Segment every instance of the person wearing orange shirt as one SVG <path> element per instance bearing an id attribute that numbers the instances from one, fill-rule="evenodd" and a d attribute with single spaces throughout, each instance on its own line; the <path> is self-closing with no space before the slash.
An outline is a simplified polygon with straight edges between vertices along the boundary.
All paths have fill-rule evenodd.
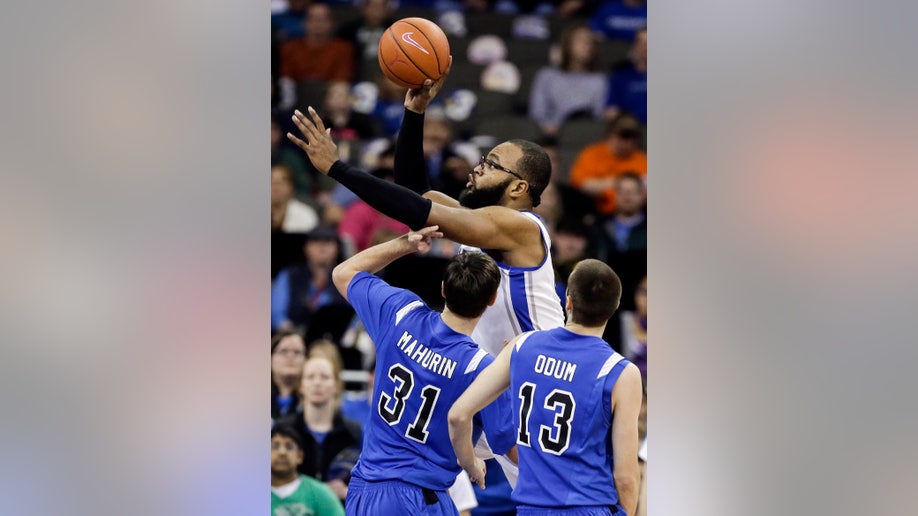
<path id="1" fill-rule="evenodd" d="M 334 23 L 329 5 L 314 3 L 308 7 L 305 23 L 306 37 L 288 41 L 280 47 L 280 77 L 291 79 L 297 83 L 308 80 L 325 81 L 336 80 L 350 82 L 354 77 L 354 46 L 348 41 L 334 37 Z"/>
<path id="2" fill-rule="evenodd" d="M 639 124 L 632 116 L 621 115 L 608 123 L 605 140 L 586 147 L 580 152 L 571 168 L 570 182 L 573 187 L 596 199 L 596 210 L 603 215 L 610 215 L 615 212 L 616 202 L 615 191 L 616 179 L 623 173 L 632 172 L 646 179 L 647 169 L 647 155 L 637 146 L 641 130 Z"/>

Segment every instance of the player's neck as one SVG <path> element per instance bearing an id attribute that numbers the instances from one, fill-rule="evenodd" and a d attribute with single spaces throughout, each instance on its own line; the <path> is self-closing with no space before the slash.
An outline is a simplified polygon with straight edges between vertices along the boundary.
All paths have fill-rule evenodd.
<path id="1" fill-rule="evenodd" d="M 501 205 L 505 207 L 520 211 L 532 211 L 532 206 L 531 202 L 526 201 L 522 200 L 506 199 Z"/>
<path id="2" fill-rule="evenodd" d="M 606 326 L 605 324 L 599 327 L 584 326 L 584 325 L 572 322 L 568 322 L 565 326 L 566 329 L 574 333 L 581 334 L 579 335 L 593 336 L 601 338 L 604 333 Z"/>
<path id="3" fill-rule="evenodd" d="M 474 330 L 481 317 L 471 319 L 463 317 L 451 312 L 447 307 L 441 314 L 441 318 L 445 324 L 456 332 L 470 336 Z"/>

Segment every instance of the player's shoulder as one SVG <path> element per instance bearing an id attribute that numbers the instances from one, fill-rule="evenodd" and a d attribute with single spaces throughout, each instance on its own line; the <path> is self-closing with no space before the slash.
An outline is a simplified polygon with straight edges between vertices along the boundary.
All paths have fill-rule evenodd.
<path id="1" fill-rule="evenodd" d="M 541 336 L 548 336 L 546 335 L 553 330 L 534 330 L 525 332 L 515 337 L 512 344 L 515 352 L 519 352 L 523 348 L 524 344 L 528 341 L 534 336 L 536 336 L 536 338 L 532 340 L 535 341 Z"/>
<path id="2" fill-rule="evenodd" d="M 450 357 L 466 365 L 466 373 L 472 372 L 484 368 L 493 361 L 493 357 L 485 350 L 478 345 L 471 337 L 464 336 L 461 338 L 457 338 L 449 342 L 448 348 L 444 350 Z"/>

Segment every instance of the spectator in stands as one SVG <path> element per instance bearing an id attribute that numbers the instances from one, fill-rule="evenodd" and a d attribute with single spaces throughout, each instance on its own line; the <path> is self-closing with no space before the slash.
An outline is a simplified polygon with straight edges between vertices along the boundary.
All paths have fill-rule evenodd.
<path id="1" fill-rule="evenodd" d="M 560 222 L 552 238 L 552 262 L 555 274 L 556 284 L 556 290 L 560 299 L 566 299 L 566 292 L 567 280 L 577 263 L 584 259 L 589 258 L 588 251 L 588 231 L 579 220 L 567 219 Z"/>
<path id="2" fill-rule="evenodd" d="M 612 216 L 603 218 L 597 221 L 596 228 L 596 250 L 598 259 L 608 262 L 610 254 L 623 253 L 636 250 L 647 250 L 646 193 L 646 188 L 643 178 L 637 174 L 627 171 L 616 178 L 616 209 Z"/>
<path id="3" fill-rule="evenodd" d="M 271 389 L 271 416 L 273 420 L 296 411 L 300 404 L 299 388 L 301 384 L 303 367 L 306 355 L 306 346 L 302 336 L 297 332 L 284 331 L 276 334 L 271 340 L 271 374 L 272 378 Z"/>
<path id="4" fill-rule="evenodd" d="M 367 380 L 365 389 L 355 392 L 347 391 L 344 395 L 341 407 L 341 411 L 344 416 L 358 422 L 362 425 L 366 423 L 371 414 L 373 388 L 375 380 L 375 368 L 376 362 L 374 358 L 366 369 L 367 376 Z"/>
<path id="5" fill-rule="evenodd" d="M 323 121 L 326 126 L 331 129 L 331 135 L 336 141 L 340 142 L 338 148 L 341 159 L 348 162 L 352 162 L 357 160 L 363 142 L 373 138 L 380 133 L 375 119 L 369 115 L 353 111 L 353 99 L 348 82 L 334 81 L 328 84 L 323 102 L 324 108 Z M 331 191 L 337 186 L 334 181 L 329 181 L 321 174 L 317 174 L 323 178 L 323 186 Z"/>
<path id="6" fill-rule="evenodd" d="M 647 9 L 645 0 L 605 0 L 591 19 L 590 27 L 596 32 L 608 39 L 624 41 L 633 41 L 638 30 L 647 25 Z"/>
<path id="7" fill-rule="evenodd" d="M 378 90 L 378 95 L 376 103 L 373 110 L 373 117 L 377 119 L 384 133 L 388 137 L 394 137 L 399 131 L 404 113 L 404 100 L 407 89 L 397 85 L 381 74 L 377 74 L 376 83 Z"/>
<path id="8" fill-rule="evenodd" d="M 353 100 L 348 82 L 334 81 L 329 84 L 325 95 L 323 121 L 327 127 L 332 129 L 332 137 L 337 141 L 353 142 L 370 139 L 379 135 L 379 131 L 373 118 L 368 115 L 353 111 Z"/>
<path id="9" fill-rule="evenodd" d="M 341 260 L 341 246 L 335 229 L 326 225 L 320 225 L 308 234 L 304 247 L 305 263 L 291 266 L 280 271 L 273 284 L 271 306 L 273 331 L 290 330 L 308 325 L 313 314 L 320 308 L 327 305 L 347 306 L 346 302 L 337 291 L 331 281 L 331 271 Z"/>
<path id="10" fill-rule="evenodd" d="M 647 278 L 643 277 L 634 292 L 635 311 L 624 313 L 621 319 L 623 327 L 624 341 L 624 355 L 637 366 L 641 373 L 642 379 L 646 387 L 647 375 Z"/>
<path id="11" fill-rule="evenodd" d="M 332 181 L 336 183 L 329 196 L 327 204 L 324 207 L 323 216 L 323 220 L 331 224 L 340 224 L 346 211 L 358 198 L 354 193 L 339 183 Z M 394 146 L 390 141 L 379 153 L 370 169 L 392 169 L 394 166 Z"/>
<path id="12" fill-rule="evenodd" d="M 534 207 L 532 211 L 541 217 L 551 236 L 566 211 L 563 203 L 559 186 L 559 177 L 567 177 L 567 171 L 562 170 L 558 151 L 559 143 L 557 137 L 543 137 L 536 142 L 544 149 L 550 160 L 552 171 L 550 181 L 541 195 L 541 202 L 538 207 Z"/>
<path id="13" fill-rule="evenodd" d="M 343 360 L 338 345 L 334 342 L 326 338 L 322 338 L 310 342 L 308 346 L 307 353 L 310 358 L 321 356 L 326 357 L 334 363 L 335 369 L 339 371 L 343 370 Z M 339 391 L 343 393 L 343 384 L 339 384 Z"/>
<path id="14" fill-rule="evenodd" d="M 561 35 L 561 60 L 559 66 L 546 66 L 539 70 L 534 78 L 529 100 L 529 115 L 539 126 L 544 135 L 556 135 L 564 120 L 577 116 L 586 116 L 594 118 L 601 118 L 607 95 L 608 82 L 605 76 L 597 71 L 597 52 L 594 35 L 586 25 L 573 25 L 565 28 Z"/>
<path id="15" fill-rule="evenodd" d="M 586 147 L 577 157 L 571 169 L 570 180 L 572 186 L 587 195 L 596 199 L 597 212 L 602 215 L 613 215 L 616 205 L 615 187 L 617 177 L 626 172 L 633 172 L 646 178 L 647 168 L 647 156 L 638 146 L 642 126 L 633 118 L 627 115 L 621 115 L 607 124 L 605 140 Z"/>
<path id="16" fill-rule="evenodd" d="M 345 254 L 349 256 L 370 247 L 373 236 L 380 231 L 389 231 L 401 236 L 410 230 L 404 224 L 384 215 L 371 207 L 363 200 L 357 199 L 347 207 L 339 226 L 339 233 L 346 250 Z M 376 168 L 371 173 L 375 176 L 394 183 L 394 171 L 390 168 Z"/>
<path id="17" fill-rule="evenodd" d="M 354 78 L 354 49 L 349 41 L 333 37 L 334 25 L 332 14 L 327 4 L 313 3 L 308 6 L 305 22 L 305 37 L 285 42 L 280 49 L 280 76 L 298 82 L 310 80 L 319 81 L 339 80 L 349 82 Z"/>
<path id="18" fill-rule="evenodd" d="M 271 165 L 285 165 L 292 173 L 294 182 L 295 192 L 298 196 L 310 196 L 313 180 L 311 171 L 311 164 L 307 166 L 302 157 L 302 153 L 289 145 L 289 141 L 284 136 L 285 131 L 282 127 L 280 121 L 277 116 L 272 114 L 271 131 Z"/>
<path id="19" fill-rule="evenodd" d="M 310 354 L 304 365 L 301 388 L 302 412 L 278 418 L 276 426 L 291 425 L 300 437 L 303 444 L 304 460 L 297 469 L 300 473 L 322 480 L 335 492 L 339 499 L 345 500 L 349 471 L 340 471 L 347 468 L 332 468 L 335 461 L 348 460 L 361 446 L 362 432 L 358 423 L 344 417 L 340 411 L 340 401 L 343 389 L 338 364 L 324 352 Z"/>
<path id="20" fill-rule="evenodd" d="M 428 169 L 428 174 L 432 188 L 441 192 L 457 200 L 459 195 L 466 188 L 473 166 L 454 149 L 453 129 L 450 121 L 441 110 L 432 109 L 425 118 L 423 139 L 422 146 Z"/>
<path id="21" fill-rule="evenodd" d="M 344 516 L 345 513 L 341 502 L 328 486 L 312 478 L 299 474 L 297 470 L 304 460 L 303 443 L 298 433 L 290 425 L 274 426 L 271 433 L 271 516 L 315 514 L 326 516 Z"/>
<path id="22" fill-rule="evenodd" d="M 348 41 L 353 45 L 355 58 L 355 70 L 359 73 L 363 62 L 377 63 L 377 51 L 379 42 L 383 33 L 395 20 L 392 16 L 393 7 L 392 0 L 357 0 L 357 4 L 362 9 L 360 17 L 342 25 L 337 32 L 338 37 Z M 373 77 L 358 77 L 359 80 L 372 80 Z"/>
<path id="23" fill-rule="evenodd" d="M 271 167 L 271 231 L 280 231 L 288 233 L 305 233 L 316 227 L 319 221 L 319 217 L 313 208 L 294 197 L 294 183 L 293 174 L 290 168 L 282 164 L 276 164 Z"/>
<path id="24" fill-rule="evenodd" d="M 610 78 L 609 91 L 604 116 L 611 120 L 623 112 L 632 115 L 645 126 L 647 122 L 647 33 L 646 28 L 641 28 L 637 32 L 628 56 L 628 60 L 616 65 Z"/>
<path id="25" fill-rule="evenodd" d="M 292 39 L 300 38 L 304 36 L 304 20 L 308 0 L 288 0 L 286 8 L 275 11 L 272 8 L 271 21 L 271 27 L 273 36 L 275 41 L 281 44 Z"/>

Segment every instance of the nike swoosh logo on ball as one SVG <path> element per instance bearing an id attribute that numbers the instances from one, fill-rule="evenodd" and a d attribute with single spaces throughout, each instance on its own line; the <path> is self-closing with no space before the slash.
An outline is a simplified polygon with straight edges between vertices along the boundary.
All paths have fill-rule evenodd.
<path id="1" fill-rule="evenodd" d="M 430 55 L 428 51 L 413 39 L 411 36 L 414 32 L 407 32 L 402 34 L 402 40 L 411 45 L 417 48 L 426 54 Z"/>

